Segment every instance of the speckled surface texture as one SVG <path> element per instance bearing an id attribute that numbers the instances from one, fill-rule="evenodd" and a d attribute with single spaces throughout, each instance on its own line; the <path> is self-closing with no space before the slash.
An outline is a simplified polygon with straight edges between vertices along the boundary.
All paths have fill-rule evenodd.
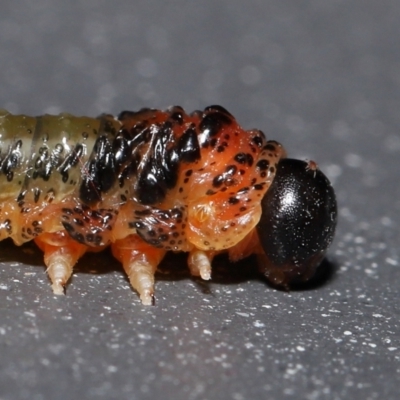
<path id="1" fill-rule="evenodd" d="M 314 285 L 287 293 L 271 288 L 253 272 L 251 258 L 231 267 L 224 258 L 217 260 L 212 283 L 204 283 L 189 276 L 182 257 L 168 257 L 158 277 L 156 306 L 142 307 L 120 269 L 109 253 L 87 256 L 79 263 L 65 298 L 53 297 L 38 250 L 31 244 L 18 248 L 8 241 L 0 243 L 0 399 L 186 399 L 398 399 L 400 391 L 400 295 L 400 226 L 400 88 L 400 4 L 397 0 L 267 1 L 112 1 L 2 1 L 0 21 L 0 105 L 10 111 L 34 115 L 64 111 L 94 116 L 100 113 L 179 104 L 190 110 L 220 103 L 233 113 L 245 128 L 257 127 L 284 144 L 291 156 L 316 160 L 335 185 L 339 206 L 340 219 L 335 240 L 325 263 L 327 270 Z"/>

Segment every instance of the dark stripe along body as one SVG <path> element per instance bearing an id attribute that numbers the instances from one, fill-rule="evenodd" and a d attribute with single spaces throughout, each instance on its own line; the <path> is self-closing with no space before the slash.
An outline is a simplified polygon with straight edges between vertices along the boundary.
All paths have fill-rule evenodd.
<path id="1" fill-rule="evenodd" d="M 151 302 L 155 269 L 167 250 L 189 252 L 188 262 L 192 273 L 209 280 L 211 259 L 220 251 L 228 251 L 231 259 L 236 260 L 255 252 L 262 252 L 255 229 L 261 215 L 261 201 L 273 181 L 279 160 L 286 156 L 282 146 L 274 141 L 268 141 L 260 130 L 243 130 L 230 113 L 220 106 L 212 106 L 188 115 L 179 107 L 173 107 L 165 111 L 146 109 L 136 112 L 124 111 L 116 118 L 110 115 L 103 115 L 97 118 L 75 117 L 67 114 L 32 117 L 0 113 L 0 240 L 10 236 L 19 245 L 33 238 L 45 254 L 45 260 L 55 293 L 60 293 L 72 273 L 72 265 L 88 250 L 96 251 L 111 243 L 114 254 L 122 263 L 133 285 L 139 292 L 144 303 Z"/>

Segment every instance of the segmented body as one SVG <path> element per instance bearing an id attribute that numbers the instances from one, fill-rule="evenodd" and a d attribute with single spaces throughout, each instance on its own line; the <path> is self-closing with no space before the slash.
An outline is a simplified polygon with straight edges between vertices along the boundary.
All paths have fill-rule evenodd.
<path id="1" fill-rule="evenodd" d="M 95 250 L 132 235 L 139 236 L 142 241 L 156 248 L 175 251 L 217 251 L 232 248 L 245 238 L 257 224 L 261 213 L 260 202 L 273 179 L 277 163 L 284 154 L 282 147 L 275 141 L 268 141 L 260 130 L 244 131 L 232 116 L 222 107 L 214 106 L 188 115 L 179 107 L 173 107 L 165 111 L 146 109 L 136 112 L 124 112 L 117 118 L 105 114 L 97 119 L 67 115 L 31 117 L 1 113 L 0 121 L 0 240 L 10 236 L 17 245 L 49 233 L 66 232 L 76 242 Z"/>
<path id="2" fill-rule="evenodd" d="M 76 262 L 87 251 L 99 251 L 110 244 L 114 256 L 119 260 L 144 304 L 153 304 L 154 276 L 158 265 L 168 251 L 188 251 L 188 266 L 192 274 L 207 280 L 211 278 L 211 261 L 218 252 L 227 251 L 231 260 L 235 261 L 253 253 L 257 254 L 259 269 L 271 283 L 288 288 L 290 283 L 310 279 L 333 239 L 337 218 L 337 208 L 334 189 L 315 163 L 289 159 L 279 143 L 267 140 L 260 130 L 243 130 L 230 113 L 220 106 L 212 106 L 188 115 L 178 106 L 165 111 L 146 109 L 136 112 L 122 112 L 118 118 L 105 114 L 95 119 L 68 115 L 30 117 L 0 112 L 0 240 L 10 237 L 18 245 L 33 239 L 44 253 L 44 261 L 55 294 L 62 294 Z"/>

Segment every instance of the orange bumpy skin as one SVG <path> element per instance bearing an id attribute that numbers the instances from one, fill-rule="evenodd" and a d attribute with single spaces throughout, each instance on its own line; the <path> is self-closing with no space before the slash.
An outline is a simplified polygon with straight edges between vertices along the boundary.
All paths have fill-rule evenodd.
<path id="1" fill-rule="evenodd" d="M 188 251 L 188 265 L 192 274 L 211 279 L 211 261 L 217 252 L 228 251 L 232 260 L 237 260 L 260 250 L 255 229 L 261 215 L 260 202 L 274 178 L 277 162 L 286 155 L 280 144 L 274 141 L 268 141 L 260 130 L 243 130 L 226 110 L 216 105 L 188 115 L 178 106 L 164 111 L 145 109 L 138 112 L 124 112 L 117 118 L 107 115 L 94 119 L 67 115 L 35 117 L 13 116 L 4 111 L 0 116 L 1 150 L 0 181 L 7 190 L 0 194 L 0 240 L 10 236 L 17 245 L 33 239 L 42 250 L 54 293 L 61 294 L 72 273 L 73 266 L 86 251 L 98 251 L 111 244 L 114 257 L 120 261 L 144 304 L 152 304 L 154 293 L 154 275 L 158 265 L 167 251 Z"/>

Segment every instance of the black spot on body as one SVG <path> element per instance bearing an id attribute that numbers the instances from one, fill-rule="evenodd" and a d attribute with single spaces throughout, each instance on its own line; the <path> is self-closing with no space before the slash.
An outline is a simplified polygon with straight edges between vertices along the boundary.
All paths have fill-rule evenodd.
<path id="1" fill-rule="evenodd" d="M 137 183 L 136 192 L 138 198 L 140 203 L 147 205 L 154 204 L 163 200 L 166 194 L 166 189 L 158 175 L 159 171 L 150 164 L 152 163 L 147 163 L 141 172 Z"/>
<path id="2" fill-rule="evenodd" d="M 152 126 L 151 133 L 152 136 L 150 148 L 147 152 L 146 159 L 141 159 L 140 168 L 138 175 L 137 184 L 135 188 L 138 200 L 141 204 L 150 205 L 160 202 L 165 198 L 167 191 L 176 185 L 178 178 L 179 161 L 180 156 L 175 144 L 174 132 L 171 128 L 171 124 L 167 120 L 164 124 Z"/>
<path id="3" fill-rule="evenodd" d="M 122 121 L 126 119 L 129 119 L 135 116 L 136 116 L 137 112 L 129 111 L 123 110 L 125 111 L 120 112 L 118 116 L 117 117 L 118 120 Z"/>
<path id="4" fill-rule="evenodd" d="M 226 114 L 225 115 L 230 118 L 228 119 L 233 119 L 233 118 L 232 114 L 223 107 L 219 105 L 212 105 L 207 107 L 206 107 L 204 111 L 207 112 L 217 112 L 222 114 Z"/>
<path id="5" fill-rule="evenodd" d="M 96 141 L 89 161 L 86 165 L 85 172 L 79 191 L 79 196 L 81 201 L 86 204 L 92 204 L 102 199 L 102 193 L 104 193 L 111 189 L 117 178 L 114 160 L 114 156 L 111 144 L 109 140 L 106 136 L 100 136 Z"/>
<path id="6" fill-rule="evenodd" d="M 72 168 L 77 166 L 84 152 L 84 147 L 82 144 L 78 143 L 68 154 L 64 160 L 61 164 L 57 169 L 59 173 L 60 173 L 62 177 L 62 181 L 65 183 L 69 180 L 69 175 L 68 171 Z"/>
<path id="7" fill-rule="evenodd" d="M 163 242 L 168 241 L 168 235 L 164 234 L 159 236 L 159 240 Z"/>
<path id="8" fill-rule="evenodd" d="M 169 114 L 170 112 L 169 119 L 176 123 L 179 123 L 177 124 L 182 125 L 184 121 L 184 116 L 185 114 L 183 108 L 179 106 L 174 106 L 168 109 Z"/>
<path id="9" fill-rule="evenodd" d="M 84 222 L 81 220 L 77 218 L 74 218 L 73 221 L 74 224 L 78 226 L 82 226 L 80 227 L 84 226 Z"/>
<path id="10" fill-rule="evenodd" d="M 6 175 L 7 181 L 10 182 L 13 180 L 14 174 L 13 170 L 17 168 L 21 162 L 22 156 L 21 152 L 22 142 L 23 141 L 19 140 L 14 143 L 10 145 L 7 153 L 1 162 L 0 167 L 1 172 Z"/>
<path id="11" fill-rule="evenodd" d="M 35 188 L 34 191 L 34 202 L 36 203 L 38 202 L 40 197 L 41 191 L 39 188 Z"/>
<path id="12" fill-rule="evenodd" d="M 24 190 L 20 192 L 18 196 L 16 202 L 17 200 L 17 203 L 21 208 L 24 203 L 24 201 L 27 191 L 28 190 Z"/>
<path id="13" fill-rule="evenodd" d="M 213 185 L 213 187 L 217 188 L 221 187 L 224 182 L 224 177 L 221 173 L 221 175 L 218 175 L 214 177 L 212 185 Z"/>
<path id="14" fill-rule="evenodd" d="M 123 164 L 128 161 L 131 155 L 132 150 L 130 144 L 129 133 L 125 129 L 121 129 L 114 140 L 112 146 L 112 151 L 114 155 L 115 164 L 119 167 Z"/>
<path id="15" fill-rule="evenodd" d="M 270 164 L 268 160 L 264 159 L 257 161 L 256 167 L 260 169 L 262 171 L 266 171 L 269 167 Z"/>
<path id="16" fill-rule="evenodd" d="M 6 229 L 7 233 L 10 234 L 12 233 L 12 227 L 11 220 L 9 219 L 5 219 L 3 224 L 5 229 Z"/>
<path id="17" fill-rule="evenodd" d="M 72 236 L 72 235 L 75 231 L 73 226 L 70 224 L 66 222 L 64 222 L 62 223 L 66 231 Z"/>
<path id="18" fill-rule="evenodd" d="M 78 214 L 83 215 L 83 209 L 79 207 L 74 207 L 73 212 Z"/>
<path id="19" fill-rule="evenodd" d="M 276 151 L 276 142 L 269 141 L 264 147 L 264 149 L 269 151 L 274 152 Z"/>
<path id="20" fill-rule="evenodd" d="M 212 137 L 218 134 L 221 129 L 225 126 L 231 124 L 232 120 L 229 114 L 226 110 L 224 112 L 220 112 L 220 110 L 213 107 L 205 108 L 205 112 L 199 126 L 201 132 L 206 134 L 206 137 Z"/>
<path id="21" fill-rule="evenodd" d="M 179 139 L 178 144 L 178 148 L 179 160 L 183 162 L 187 162 L 189 163 L 198 161 L 201 157 L 199 144 L 196 131 L 193 126 L 185 131 Z"/>
<path id="22" fill-rule="evenodd" d="M 151 209 L 145 209 L 143 210 L 136 210 L 135 213 L 136 216 L 149 216 L 151 213 Z"/>
<path id="23" fill-rule="evenodd" d="M 252 142 L 258 147 L 261 148 L 264 142 L 263 138 L 260 136 L 255 136 L 252 138 Z"/>
<path id="24" fill-rule="evenodd" d="M 247 165 L 251 167 L 253 164 L 253 156 L 251 155 L 252 154 L 240 152 L 242 153 L 237 153 L 234 158 L 234 160 L 240 164 L 244 165 L 248 164 Z"/>
<path id="25" fill-rule="evenodd" d="M 237 167 L 234 165 L 228 165 L 226 168 L 226 174 L 231 176 L 235 175 L 235 174 L 237 171 Z"/>

